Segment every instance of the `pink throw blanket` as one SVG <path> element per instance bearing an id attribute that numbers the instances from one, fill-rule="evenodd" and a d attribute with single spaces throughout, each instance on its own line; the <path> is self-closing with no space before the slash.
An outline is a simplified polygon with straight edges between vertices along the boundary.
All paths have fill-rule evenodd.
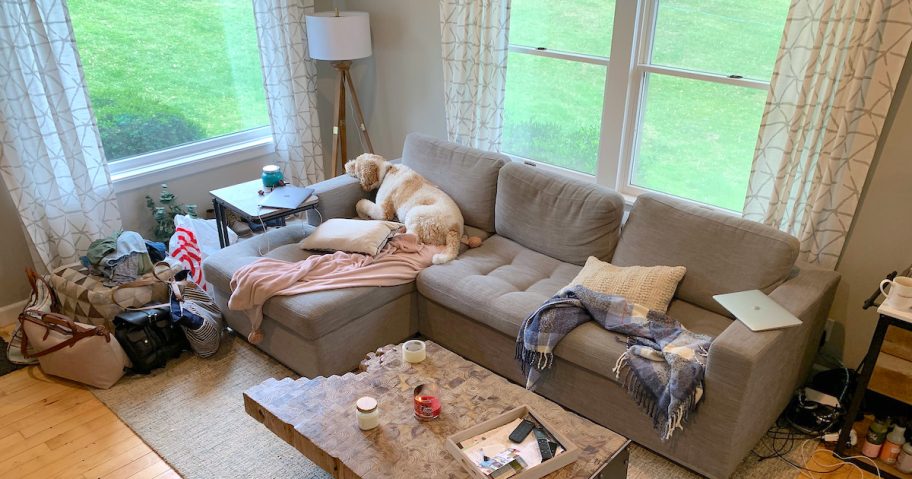
<path id="1" fill-rule="evenodd" d="M 232 291 L 228 304 L 229 310 L 246 311 L 251 323 L 251 333 L 247 336 L 250 342 L 256 344 L 262 340 L 261 326 L 263 304 L 274 296 L 288 296 L 311 292 L 335 289 L 368 286 L 392 286 L 412 282 L 421 271 L 431 265 L 433 255 L 442 251 L 443 247 L 420 244 L 415 234 L 398 234 L 392 238 L 376 257 L 364 254 L 339 252 L 321 255 L 314 255 L 295 263 L 268 258 L 261 258 L 241 268 L 234 273 L 230 284 Z"/>

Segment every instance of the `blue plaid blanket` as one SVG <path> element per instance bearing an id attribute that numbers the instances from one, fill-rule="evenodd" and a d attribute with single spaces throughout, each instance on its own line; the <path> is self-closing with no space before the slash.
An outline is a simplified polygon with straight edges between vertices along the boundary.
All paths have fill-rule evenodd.
<path id="1" fill-rule="evenodd" d="M 627 336 L 627 349 L 615 364 L 614 372 L 619 379 L 622 375 L 624 387 L 643 410 L 652 417 L 654 426 L 664 441 L 670 439 L 674 431 L 682 428 L 702 397 L 705 362 L 712 339 L 708 336 L 688 331 L 678 322 L 659 311 L 649 310 L 643 306 L 628 302 L 622 297 L 598 293 L 581 286 L 575 286 L 547 300 L 522 323 L 517 340 L 516 354 L 527 380 L 526 388 L 533 389 L 543 373 L 553 365 L 554 349 L 561 339 L 578 326 L 589 321 L 594 321 L 609 331 Z"/>

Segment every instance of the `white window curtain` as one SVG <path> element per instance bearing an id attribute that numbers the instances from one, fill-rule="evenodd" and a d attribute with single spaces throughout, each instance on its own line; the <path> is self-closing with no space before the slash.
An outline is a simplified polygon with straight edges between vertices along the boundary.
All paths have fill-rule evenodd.
<path id="1" fill-rule="evenodd" d="M 494 151 L 500 151 L 502 136 L 504 100 L 508 48 L 509 0 L 441 0 L 440 7 L 447 130 L 449 140 L 467 146 Z"/>
<path id="2" fill-rule="evenodd" d="M 19 212 L 36 268 L 51 270 L 61 265 L 77 261 L 93 240 L 113 234 L 121 228 L 119 211 L 87 92 L 65 2 L 57 0 L 0 0 L 0 173 Z"/>
<path id="3" fill-rule="evenodd" d="M 763 118 L 744 207 L 744 217 L 771 225 L 796 236 L 800 241 L 800 260 L 834 269 L 843 248 L 892 98 L 912 40 L 912 2 L 905 0 L 794 0 L 791 5 Z"/>
<path id="4" fill-rule="evenodd" d="M 317 112 L 317 83 L 316 65 L 309 56 L 304 16 L 314 13 L 314 0 L 253 0 L 254 12 L 267 101 L 275 145 L 286 179 L 299 184 L 311 184 L 324 180 L 322 147 Z"/>

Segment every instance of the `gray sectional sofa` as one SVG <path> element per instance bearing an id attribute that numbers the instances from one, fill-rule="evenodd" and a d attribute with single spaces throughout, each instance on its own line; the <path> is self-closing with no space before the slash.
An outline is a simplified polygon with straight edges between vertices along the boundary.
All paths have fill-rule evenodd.
<path id="1" fill-rule="evenodd" d="M 690 329 L 715 336 L 707 362 L 704 399 L 684 431 L 678 431 L 670 442 L 661 443 L 647 415 L 641 412 L 611 371 L 624 346 L 615 335 L 590 322 L 576 329 L 557 346 L 554 371 L 539 387 L 537 392 L 697 472 L 712 477 L 728 477 L 773 422 L 810 369 L 839 277 L 837 273 L 796 265 L 798 243 L 793 237 L 758 223 L 660 195 L 644 194 L 638 198 L 624 223 L 624 199 L 615 191 L 544 172 L 493 153 L 466 148 L 414 133 L 406 139 L 402 161 L 450 194 L 462 209 L 468 231 L 485 239 L 483 246 L 463 252 L 454 262 L 425 269 L 414 283 L 390 288 L 357 288 L 274 298 L 265 305 L 261 349 L 304 376 L 339 374 L 355 368 L 366 352 L 419 333 L 515 382 L 523 382 L 514 354 L 516 337 L 522 320 L 575 276 L 590 254 L 618 265 L 684 265 L 688 270 L 667 313 Z M 205 260 L 205 273 L 230 326 L 245 336 L 250 330 L 244 314 L 226 309 L 232 272 L 263 255 L 296 262 L 309 255 L 295 245 L 313 227 L 292 225 L 227 248 Z M 760 288 L 804 321 L 799 328 L 754 333 L 733 318 L 711 298 L 714 294 Z M 342 176 L 316 184 L 322 218 L 355 217 L 354 203 L 367 195 L 353 178 Z"/>

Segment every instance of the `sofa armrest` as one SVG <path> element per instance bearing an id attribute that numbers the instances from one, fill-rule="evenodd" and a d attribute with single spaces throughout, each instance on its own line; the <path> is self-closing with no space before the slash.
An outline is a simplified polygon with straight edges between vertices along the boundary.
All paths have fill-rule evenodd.
<path id="1" fill-rule="evenodd" d="M 751 448 L 781 412 L 790 399 L 793 392 L 804 380 L 816 353 L 820 337 L 840 276 L 837 272 L 802 266 L 785 282 L 769 294 L 771 298 L 803 321 L 799 327 L 759 332 L 752 331 L 739 321 L 734 321 L 712 342 L 708 358 L 705 381 L 707 404 L 720 415 L 713 418 L 723 424 L 736 425 L 743 430 L 738 436 L 744 444 L 731 444 L 735 448 Z"/>
<path id="2" fill-rule="evenodd" d="M 332 218 L 351 218 L 357 216 L 355 206 L 358 200 L 368 197 L 369 193 L 362 189 L 358 180 L 344 173 L 343 175 L 310 185 L 314 192 L 319 198 L 319 202 L 317 206 L 318 214 L 308 210 L 307 221 L 312 225 L 319 225 L 322 217 L 323 221 Z"/>

